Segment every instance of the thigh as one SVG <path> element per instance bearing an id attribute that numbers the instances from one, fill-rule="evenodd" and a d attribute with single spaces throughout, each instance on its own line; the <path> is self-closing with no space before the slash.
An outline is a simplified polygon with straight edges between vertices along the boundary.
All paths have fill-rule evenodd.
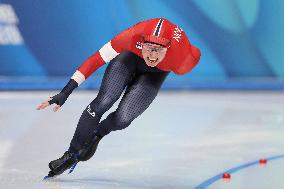
<path id="1" fill-rule="evenodd" d="M 116 111 L 116 116 L 125 121 L 128 122 L 133 120 L 145 111 L 156 97 L 161 86 L 168 74 L 168 72 L 154 72 L 152 73 L 145 73 L 135 76 L 135 77 L 131 85 L 127 87 L 127 89 Z"/>
<path id="2" fill-rule="evenodd" d="M 111 61 L 108 65 L 105 71 L 103 79 L 97 96 L 90 104 L 87 108 L 91 112 L 95 111 L 95 113 L 101 115 L 105 113 L 119 98 L 123 92 L 125 88 L 131 80 L 135 72 L 136 66 L 135 57 L 132 53 L 128 52 L 123 52 Z"/>
<path id="3" fill-rule="evenodd" d="M 130 81 L 135 71 L 136 65 L 134 60 L 133 54 L 129 52 L 124 52 L 120 54 L 109 63 L 105 71 L 102 82 L 100 87 L 99 94 L 103 94 L 106 93 L 106 92 L 115 96 L 118 95 L 120 96 L 123 91 L 127 85 Z"/>

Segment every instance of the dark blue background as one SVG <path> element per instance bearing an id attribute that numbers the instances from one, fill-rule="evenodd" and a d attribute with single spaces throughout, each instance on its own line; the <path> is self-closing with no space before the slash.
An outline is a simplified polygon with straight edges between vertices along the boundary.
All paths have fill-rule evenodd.
<path id="1" fill-rule="evenodd" d="M 145 0 L 141 1 L 123 0 L 118 1 L 114 0 L 103 1 L 87 0 L 82 1 L 72 0 L 51 1 L 47 0 L 36 1 L 32 0 L 1 0 L 0 4 L 11 4 L 19 20 L 17 25 L 24 40 L 24 45 L 0 45 L 0 87 L 4 88 L 12 84 L 7 81 L 17 81 L 15 86 L 23 81 L 27 83 L 20 88 L 31 86 L 36 89 L 34 82 L 45 83 L 52 81 L 61 84 L 48 86 L 52 88 L 60 87 L 65 80 L 72 75 L 79 65 L 88 57 L 97 51 L 117 34 L 139 21 L 155 17 L 165 17 L 182 27 L 186 32 L 192 43 L 199 47 L 202 52 L 202 57 L 198 66 L 190 73 L 184 76 L 176 76 L 172 73 L 165 86 L 171 88 L 217 88 L 221 86 L 239 86 L 239 88 L 248 88 L 256 86 L 269 86 L 273 88 L 281 86 L 284 79 L 284 68 L 283 59 L 284 39 L 283 35 L 284 27 L 281 17 L 284 12 L 284 3 L 280 0 L 269 1 L 261 0 L 252 0 L 248 2 L 240 0 L 233 1 L 219 0 L 205 0 L 201 1 L 195 0 L 181 0 L 177 1 L 167 0 Z M 94 77 L 101 78 L 105 66 L 95 73 Z M 97 88 L 100 82 L 96 81 L 91 86 Z M 57 77 L 63 77 L 62 81 Z"/>

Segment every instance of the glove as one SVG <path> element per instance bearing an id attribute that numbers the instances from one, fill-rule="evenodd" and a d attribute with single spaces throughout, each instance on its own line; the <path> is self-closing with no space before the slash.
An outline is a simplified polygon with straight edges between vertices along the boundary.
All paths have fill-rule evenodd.
<path id="1" fill-rule="evenodd" d="M 73 91 L 74 89 L 78 87 L 78 83 L 75 80 L 71 79 L 70 79 L 66 86 L 63 88 L 61 92 L 56 95 L 50 98 L 52 98 L 52 99 L 48 101 L 50 105 L 55 103 L 56 104 L 62 106 L 65 102 L 69 96 Z"/>
<path id="2" fill-rule="evenodd" d="M 50 105 L 55 103 L 56 104 L 62 106 L 64 104 L 68 97 L 65 93 L 61 92 L 60 93 L 50 98 L 52 98 L 52 99 L 48 101 Z"/>

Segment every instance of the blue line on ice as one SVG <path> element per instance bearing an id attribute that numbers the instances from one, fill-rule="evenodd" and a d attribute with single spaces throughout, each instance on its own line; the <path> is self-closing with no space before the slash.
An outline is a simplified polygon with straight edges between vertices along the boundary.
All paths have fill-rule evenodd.
<path id="1" fill-rule="evenodd" d="M 206 180 L 199 185 L 194 188 L 197 189 L 204 189 L 211 185 L 215 182 L 223 178 L 223 174 L 226 173 L 227 173 L 231 174 L 241 170 L 260 163 L 258 159 L 257 161 L 249 162 L 231 169 L 227 170 L 212 177 Z M 275 156 L 267 158 L 265 158 L 269 161 L 275 160 L 277 159 L 284 158 L 284 154 Z"/>

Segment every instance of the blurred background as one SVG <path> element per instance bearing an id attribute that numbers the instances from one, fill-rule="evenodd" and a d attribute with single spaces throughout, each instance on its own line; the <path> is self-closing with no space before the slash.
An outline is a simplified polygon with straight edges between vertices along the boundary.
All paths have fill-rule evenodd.
<path id="1" fill-rule="evenodd" d="M 39 1 L 29 0 L 0 0 L 0 90 L 40 90 L 59 89 L 63 87 L 78 67 L 86 59 L 98 50 L 118 33 L 140 21 L 155 17 L 164 17 L 177 24 L 185 30 L 191 42 L 201 49 L 202 57 L 198 66 L 191 72 L 183 76 L 178 76 L 171 74 L 164 85 L 164 89 L 230 89 L 253 90 L 284 90 L 284 52 L 284 23 L 281 18 L 284 14 L 284 2 L 280 0 L 267 1 L 263 0 L 181 0 L 109 0 L 105 1 L 87 0 L 82 1 L 76 0 L 43 0 Z M 100 69 L 79 88 L 83 89 L 98 89 L 105 67 Z"/>

